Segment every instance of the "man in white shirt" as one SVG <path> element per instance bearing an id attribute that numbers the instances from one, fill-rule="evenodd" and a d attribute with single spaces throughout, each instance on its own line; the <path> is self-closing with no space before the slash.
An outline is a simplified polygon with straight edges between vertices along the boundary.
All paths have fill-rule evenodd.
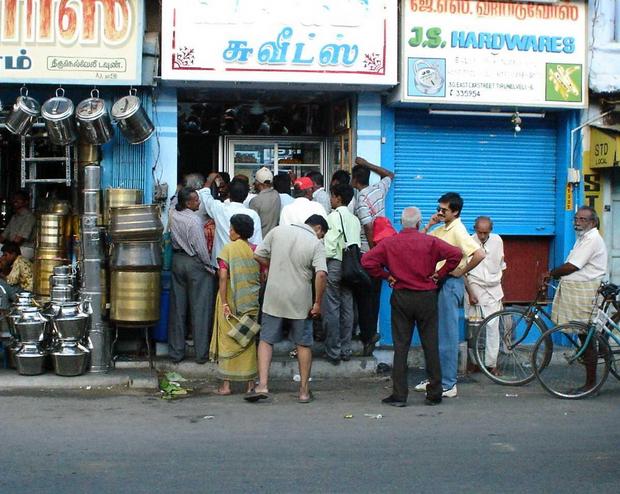
<path id="1" fill-rule="evenodd" d="M 312 200 L 322 205 L 325 209 L 326 214 L 330 213 L 332 209 L 331 204 L 330 194 L 325 190 L 324 185 L 324 180 L 323 176 L 320 172 L 316 171 L 311 171 L 306 176 L 312 180 L 313 184 L 313 189 Z"/>
<path id="2" fill-rule="evenodd" d="M 310 178 L 306 177 L 301 177 L 294 181 L 294 190 L 293 194 L 295 198 L 292 204 L 285 206 L 282 210 L 279 223 L 281 225 L 303 225 L 310 216 L 317 214 L 326 219 L 327 215 L 323 206 L 317 202 L 312 202 L 312 197 L 314 184 Z"/>
<path id="3" fill-rule="evenodd" d="M 572 321 L 588 322 L 595 302 L 597 290 L 607 274 L 608 253 L 603 239 L 598 230 L 599 221 L 595 210 L 588 206 L 580 206 L 574 217 L 574 229 L 577 236 L 576 241 L 564 264 L 552 270 L 548 276 L 552 278 L 561 278 L 553 301 L 552 318 L 556 324 L 563 324 Z M 589 344 L 583 354 L 583 362 L 586 368 L 586 382 L 582 389 L 584 391 L 596 385 L 597 350 L 595 345 Z"/>
<path id="4" fill-rule="evenodd" d="M 502 309 L 502 300 L 504 295 L 501 283 L 503 273 L 505 269 L 503 241 L 499 235 L 492 233 L 493 225 L 491 218 L 484 216 L 479 216 L 475 221 L 474 228 L 475 232 L 471 237 L 486 253 L 485 258 L 475 267 L 467 273 L 465 280 L 465 287 L 467 291 L 470 306 L 468 312 L 470 317 L 478 316 L 484 318 Z M 485 366 L 493 373 L 499 372 L 496 368 L 500 342 L 499 337 L 498 319 L 493 326 L 489 326 L 486 334 L 485 357 Z"/>
<path id="5" fill-rule="evenodd" d="M 230 219 L 234 214 L 245 214 L 251 217 L 254 222 L 254 234 L 249 240 L 250 244 L 259 245 L 262 241 L 261 224 L 259 216 L 255 211 L 244 206 L 243 203 L 247 197 L 249 189 L 248 184 L 242 180 L 233 179 L 229 185 L 230 203 L 223 203 L 213 198 L 210 187 L 218 176 L 218 173 L 211 173 L 207 179 L 202 189 L 198 191 L 202 209 L 216 222 L 216 231 L 211 264 L 217 269 L 217 257 L 224 246 L 229 243 Z"/>

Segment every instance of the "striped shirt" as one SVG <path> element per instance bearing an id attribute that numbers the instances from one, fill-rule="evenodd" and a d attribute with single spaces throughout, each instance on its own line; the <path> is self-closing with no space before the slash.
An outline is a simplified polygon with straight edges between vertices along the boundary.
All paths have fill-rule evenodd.
<path id="1" fill-rule="evenodd" d="M 173 209 L 170 214 L 170 221 L 169 225 L 171 234 L 171 241 L 173 249 L 183 251 L 188 255 L 192 257 L 197 256 L 200 261 L 208 271 L 212 271 L 211 262 L 211 258 L 208 251 L 204 233 L 203 224 L 200 218 L 194 211 L 187 209 L 180 211 Z"/>
<path id="2" fill-rule="evenodd" d="M 360 221 L 362 227 L 361 234 L 361 251 L 366 253 L 369 249 L 369 244 L 363 227 L 367 225 L 372 224 L 376 217 L 385 216 L 385 198 L 391 185 L 392 181 L 390 177 L 383 177 L 378 184 L 369 185 L 360 191 L 356 201 L 355 209 L 355 213 Z"/>

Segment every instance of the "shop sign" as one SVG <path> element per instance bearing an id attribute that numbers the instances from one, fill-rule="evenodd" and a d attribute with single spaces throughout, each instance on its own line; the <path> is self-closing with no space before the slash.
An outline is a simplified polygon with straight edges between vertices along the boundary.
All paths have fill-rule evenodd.
<path id="1" fill-rule="evenodd" d="M 394 101 L 439 104 L 500 105 L 528 107 L 583 108 L 587 106 L 587 72 L 586 61 L 588 40 L 586 35 L 587 17 L 583 0 L 570 0 L 554 3 L 518 3 L 484 0 L 401 0 L 401 84 L 394 94 Z"/>
<path id="2" fill-rule="evenodd" d="M 119 85 L 140 83 L 144 8 L 142 0 L 0 0 L 0 81 L 22 83 L 109 84 Z"/>
<path id="3" fill-rule="evenodd" d="M 590 128 L 590 164 L 591 168 L 607 168 L 616 166 L 619 160 L 618 153 L 620 146 L 620 135 L 605 132 L 595 128 Z"/>
<path id="4" fill-rule="evenodd" d="M 162 79 L 215 81 L 392 85 L 397 84 L 397 0 L 271 0 L 267 1 L 247 0 L 162 0 Z"/>

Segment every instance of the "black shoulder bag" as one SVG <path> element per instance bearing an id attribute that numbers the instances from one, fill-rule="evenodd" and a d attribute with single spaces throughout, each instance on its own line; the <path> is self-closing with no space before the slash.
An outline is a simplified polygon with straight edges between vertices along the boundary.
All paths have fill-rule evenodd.
<path id="1" fill-rule="evenodd" d="M 353 289 L 366 288 L 371 286 L 371 278 L 361 265 L 360 261 L 361 257 L 361 251 L 357 244 L 348 245 L 348 241 L 346 235 L 342 215 L 338 212 L 340 217 L 345 246 L 342 251 L 342 275 L 341 280 L 343 284 L 348 286 Z"/>

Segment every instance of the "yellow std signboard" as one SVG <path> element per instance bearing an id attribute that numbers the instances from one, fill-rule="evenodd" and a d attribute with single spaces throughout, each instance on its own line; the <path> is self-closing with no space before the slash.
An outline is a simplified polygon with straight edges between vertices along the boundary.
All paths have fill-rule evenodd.
<path id="1" fill-rule="evenodd" d="M 619 159 L 618 152 L 620 149 L 620 135 L 610 132 L 606 132 L 595 128 L 591 128 L 590 137 L 590 166 L 592 169 L 601 168 L 608 168 L 618 166 Z"/>

